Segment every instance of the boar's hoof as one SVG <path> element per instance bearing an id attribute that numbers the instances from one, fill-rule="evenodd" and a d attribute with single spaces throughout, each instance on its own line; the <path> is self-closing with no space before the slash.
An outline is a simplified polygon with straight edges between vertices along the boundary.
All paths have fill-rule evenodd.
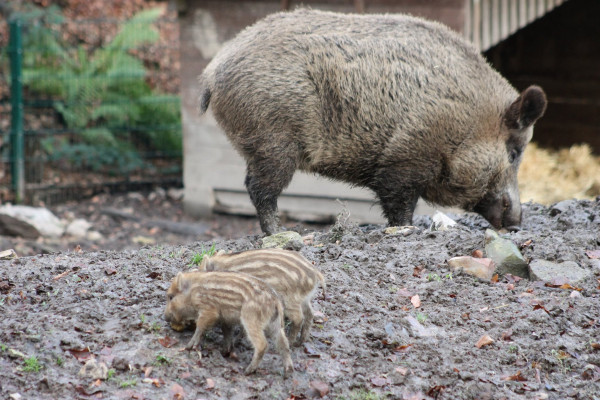
<path id="1" fill-rule="evenodd" d="M 294 367 L 291 365 L 284 367 L 284 372 L 283 377 L 286 378 L 290 377 L 293 373 L 294 371 Z"/>
<path id="2" fill-rule="evenodd" d="M 507 227 L 506 226 L 506 230 L 510 232 L 518 232 L 522 230 L 522 228 L 520 226 L 516 225 L 512 225 Z"/>
<path id="3" fill-rule="evenodd" d="M 244 374 L 246 375 L 250 375 L 256 372 L 256 367 L 249 366 L 245 369 Z"/>

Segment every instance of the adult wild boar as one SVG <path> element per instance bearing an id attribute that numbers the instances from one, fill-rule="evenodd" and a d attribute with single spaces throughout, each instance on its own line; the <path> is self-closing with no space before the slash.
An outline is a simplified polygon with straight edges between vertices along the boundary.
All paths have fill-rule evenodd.
<path id="1" fill-rule="evenodd" d="M 200 110 L 205 113 L 210 103 L 216 119 L 234 146 L 247 161 L 246 187 L 257 210 L 262 230 L 269 235 L 280 229 L 276 200 L 298 169 L 369 188 L 375 192 L 390 225 L 410 225 L 418 198 L 444 206 L 456 206 L 479 212 L 496 228 L 518 225 L 522 217 L 516 176 L 523 151 L 532 136 L 534 123 L 546 110 L 546 98 L 541 88 L 532 85 L 520 94 L 484 60 L 475 47 L 441 24 L 405 15 L 350 15 L 302 9 L 296 11 L 273 14 L 245 29 L 223 47 L 200 76 Z"/>

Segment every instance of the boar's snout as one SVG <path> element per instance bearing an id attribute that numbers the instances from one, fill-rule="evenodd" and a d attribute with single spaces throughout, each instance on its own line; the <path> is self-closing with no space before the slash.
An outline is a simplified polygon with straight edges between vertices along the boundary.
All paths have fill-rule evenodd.
<path id="1" fill-rule="evenodd" d="M 504 193 L 499 196 L 487 196 L 474 207 L 474 210 L 488 220 L 489 223 L 496 229 L 506 228 L 510 230 L 520 230 L 519 226 L 521 222 L 521 217 L 522 211 L 519 196 L 511 196 L 510 193 Z"/>

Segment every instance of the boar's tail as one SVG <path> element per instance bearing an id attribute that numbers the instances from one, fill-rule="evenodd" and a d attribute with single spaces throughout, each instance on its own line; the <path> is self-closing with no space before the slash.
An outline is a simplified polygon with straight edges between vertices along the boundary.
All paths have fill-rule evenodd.
<path id="1" fill-rule="evenodd" d="M 209 105 L 212 93 L 211 86 L 206 76 L 202 75 L 199 79 L 200 87 L 199 110 L 200 115 L 204 114 L 207 110 Z"/>

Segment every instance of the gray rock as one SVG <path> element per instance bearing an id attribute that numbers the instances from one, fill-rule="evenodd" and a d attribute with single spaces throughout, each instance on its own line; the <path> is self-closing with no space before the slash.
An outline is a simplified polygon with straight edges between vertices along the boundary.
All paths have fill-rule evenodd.
<path id="1" fill-rule="evenodd" d="M 573 199 L 569 200 L 564 200 L 557 203 L 550 207 L 550 214 L 551 216 L 555 216 L 576 207 L 577 205 L 577 201 Z"/>
<path id="2" fill-rule="evenodd" d="M 64 231 L 64 224 L 51 212 L 45 208 L 39 208 L 19 205 L 15 206 L 8 204 L 0 207 L 0 215 L 11 217 L 23 223 L 23 225 L 28 224 L 32 226 L 44 237 L 61 237 Z"/>
<path id="3" fill-rule="evenodd" d="M 297 247 L 298 243 L 301 247 L 303 244 L 302 236 L 298 233 L 293 231 L 285 231 L 273 235 L 267 236 L 262 239 L 262 248 L 285 248 L 289 242 L 299 242 L 297 243 L 293 243 L 294 247 Z"/>
<path id="4" fill-rule="evenodd" d="M 86 363 L 80 370 L 78 375 L 83 378 L 88 378 L 94 380 L 100 379 L 105 380 L 108 376 L 108 369 L 105 363 L 101 362 L 98 362 L 94 359 L 89 359 Z"/>
<path id="5" fill-rule="evenodd" d="M 538 280 L 548 282 L 557 278 L 565 278 L 568 283 L 572 285 L 576 285 L 587 279 L 592 275 L 591 271 L 582 268 L 576 263 L 572 261 L 567 261 L 560 263 L 555 263 L 547 260 L 535 259 L 530 262 L 529 267 L 529 272 L 532 280 Z"/>
<path id="6" fill-rule="evenodd" d="M 485 252 L 487 257 L 492 259 L 496 265 L 496 272 L 500 275 L 504 275 L 508 273 L 517 276 L 525 278 L 529 278 L 528 266 L 526 261 L 515 244 L 511 241 L 500 237 L 494 230 L 487 229 L 485 233 Z"/>

